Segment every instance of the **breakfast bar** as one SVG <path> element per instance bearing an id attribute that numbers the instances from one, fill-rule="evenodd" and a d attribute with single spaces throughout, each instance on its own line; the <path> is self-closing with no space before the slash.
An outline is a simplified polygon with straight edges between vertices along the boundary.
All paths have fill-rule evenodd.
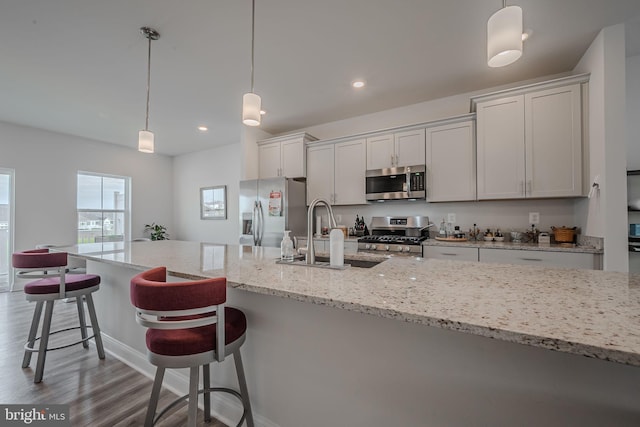
<path id="1" fill-rule="evenodd" d="M 638 425 L 640 418 L 640 276 L 591 270 L 560 270 L 502 264 L 433 260 L 417 257 L 356 254 L 349 256 L 379 263 L 371 268 L 352 267 L 341 271 L 277 264 L 279 249 L 178 241 L 120 242 L 71 246 L 63 249 L 87 261 L 87 270 L 101 275 L 103 283 L 96 297 L 96 308 L 105 339 L 105 349 L 141 371 L 152 372 L 145 357 L 144 330 L 135 321 L 133 308 L 129 302 L 129 279 L 139 271 L 164 264 L 174 280 L 224 276 L 228 279 L 228 303 L 242 308 L 248 319 L 248 335 L 243 355 L 257 425 L 273 426 L 380 425 L 548 425 Z M 232 402 L 220 398 L 214 405 L 218 419 L 233 420 L 238 410 Z M 212 378 L 219 383 L 234 386 L 232 366 L 226 360 Z M 168 381 L 177 392 L 184 389 L 187 377 L 177 374 Z"/>

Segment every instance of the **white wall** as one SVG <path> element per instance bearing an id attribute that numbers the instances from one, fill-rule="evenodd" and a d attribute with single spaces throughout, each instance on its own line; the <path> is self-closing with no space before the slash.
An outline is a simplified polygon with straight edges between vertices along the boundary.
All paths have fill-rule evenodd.
<path id="1" fill-rule="evenodd" d="M 171 233 L 173 229 L 172 201 L 173 189 L 172 181 L 173 171 L 171 158 L 166 156 L 144 154 L 132 149 L 73 136 L 0 122 L 0 167 L 15 169 L 15 250 L 31 249 L 38 244 L 75 244 L 77 236 L 76 201 L 77 171 L 86 171 L 131 177 L 132 205 L 131 231 L 133 237 L 143 236 L 144 224 L 154 222 L 166 225 Z"/>
<path id="2" fill-rule="evenodd" d="M 626 108 L 626 128 L 627 132 L 626 136 L 627 170 L 640 170 L 640 55 L 631 57 L 627 58 L 626 63 Z"/>
<path id="3" fill-rule="evenodd" d="M 238 194 L 239 182 L 242 178 L 242 162 L 243 148 L 242 144 L 238 143 L 217 147 L 212 149 L 174 157 L 174 213 L 176 228 L 175 239 L 218 243 L 237 244 L 239 236 L 239 215 L 238 210 L 239 198 Z M 199 208 L 200 187 L 227 185 L 227 220 L 201 220 Z"/>
<path id="4" fill-rule="evenodd" d="M 604 237 L 604 269 L 612 271 L 628 271 L 626 196 L 625 123 L 625 49 L 624 24 L 603 28 L 575 68 L 576 73 L 591 72 L 589 88 L 589 122 L 590 182 L 594 181 L 596 176 L 600 176 L 600 191 L 598 197 L 582 200 L 576 205 L 576 216 L 579 222 L 585 224 L 585 233 L 592 236 Z"/>
<path id="5" fill-rule="evenodd" d="M 627 134 L 626 136 L 627 170 L 640 170 L 640 142 L 638 137 L 640 134 L 640 55 L 627 58 L 626 63 L 626 84 L 627 94 L 626 101 L 627 107 L 626 124 Z M 640 253 L 635 253 L 629 252 L 629 272 L 640 273 Z M 640 223 L 640 212 L 628 212 L 629 223 Z"/>

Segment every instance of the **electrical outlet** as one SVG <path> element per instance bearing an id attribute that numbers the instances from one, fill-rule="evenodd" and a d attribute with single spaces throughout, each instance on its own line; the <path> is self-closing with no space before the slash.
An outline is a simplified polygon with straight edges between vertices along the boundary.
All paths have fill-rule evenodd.
<path id="1" fill-rule="evenodd" d="M 452 224 L 456 223 L 456 214 L 454 213 L 449 213 L 447 216 L 447 222 L 452 223 Z"/>
<path id="2" fill-rule="evenodd" d="M 537 212 L 530 212 L 529 215 L 529 224 L 539 224 L 540 220 L 540 214 Z"/>

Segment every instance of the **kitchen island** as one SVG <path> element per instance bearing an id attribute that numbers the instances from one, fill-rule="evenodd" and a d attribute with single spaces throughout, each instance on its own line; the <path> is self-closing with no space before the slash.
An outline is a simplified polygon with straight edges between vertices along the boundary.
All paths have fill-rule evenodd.
<path id="1" fill-rule="evenodd" d="M 229 303 L 245 310 L 249 323 L 248 338 L 243 350 L 250 390 L 259 425 L 281 426 L 370 425 L 639 425 L 640 416 L 640 276 L 587 270 L 557 270 L 508 265 L 429 260 L 413 257 L 389 257 L 371 269 L 355 268 L 339 271 L 275 264 L 280 250 L 192 242 L 164 241 L 80 245 L 65 249 L 87 260 L 87 270 L 100 274 L 103 280 L 96 302 L 107 349 L 143 371 L 151 372 L 144 358 L 144 330 L 135 323 L 133 309 L 128 301 L 128 281 L 136 272 L 164 264 L 175 279 L 227 276 L 229 287 Z M 233 386 L 232 366 L 226 360 L 215 378 Z M 223 419 L 230 414 L 231 401 L 219 400 L 217 409 Z M 173 378 L 174 388 L 182 388 L 184 380 L 179 375 Z"/>

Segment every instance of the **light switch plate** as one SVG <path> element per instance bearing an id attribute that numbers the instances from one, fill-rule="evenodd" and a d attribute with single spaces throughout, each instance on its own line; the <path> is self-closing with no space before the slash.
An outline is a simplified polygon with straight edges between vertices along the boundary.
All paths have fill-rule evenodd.
<path id="1" fill-rule="evenodd" d="M 449 213 L 447 216 L 447 222 L 452 224 L 456 223 L 456 214 L 454 213 Z"/>
<path id="2" fill-rule="evenodd" d="M 540 214 L 537 212 L 530 212 L 529 215 L 529 224 L 539 224 L 540 220 Z"/>

